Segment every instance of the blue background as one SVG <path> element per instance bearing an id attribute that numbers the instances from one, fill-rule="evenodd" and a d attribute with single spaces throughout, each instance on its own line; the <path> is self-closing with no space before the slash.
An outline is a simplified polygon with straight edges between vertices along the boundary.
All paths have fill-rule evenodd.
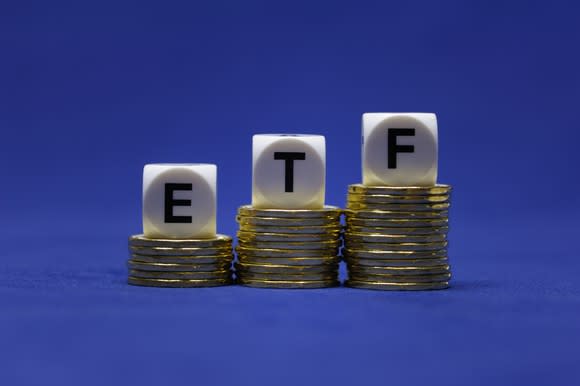
<path id="1" fill-rule="evenodd" d="M 1 166 L 0 221 L 0 384 L 42 384 L 185 383 L 197 385 L 232 384 L 323 384 L 570 385 L 580 383 L 580 268 L 578 247 L 580 204 L 579 161 L 580 44 L 579 7 L 574 2 L 498 1 L 367 2 L 265 1 L 159 2 L 137 1 L 3 2 L 0 8 L 0 154 Z M 151 162 L 217 162 L 219 169 L 219 231 L 234 234 L 236 207 L 251 200 L 251 134 L 263 132 L 301 132 L 327 135 L 327 203 L 344 205 L 347 184 L 360 182 L 360 118 L 367 111 L 430 111 L 438 113 L 440 136 L 440 182 L 454 185 L 450 255 L 455 276 L 451 290 L 419 293 L 388 293 L 341 288 L 305 291 L 261 290 L 239 287 L 186 290 L 139 288 L 126 286 L 126 238 L 141 230 L 140 205 L 142 165 Z"/>

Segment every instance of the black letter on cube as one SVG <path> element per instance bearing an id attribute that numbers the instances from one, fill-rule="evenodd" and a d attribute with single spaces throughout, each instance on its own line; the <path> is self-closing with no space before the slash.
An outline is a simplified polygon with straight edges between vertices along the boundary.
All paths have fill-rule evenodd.
<path id="1" fill-rule="evenodd" d="M 174 199 L 173 196 L 174 191 L 178 190 L 185 191 L 192 191 L 192 183 L 165 183 L 165 195 L 164 200 L 165 206 L 164 217 L 165 223 L 192 223 L 192 216 L 177 216 L 173 215 L 173 206 L 191 206 L 191 200 L 183 199 Z"/>
<path id="2" fill-rule="evenodd" d="M 285 192 L 293 192 L 294 172 L 294 160 L 305 160 L 305 152 L 274 152 L 274 160 L 285 160 Z"/>
<path id="3" fill-rule="evenodd" d="M 397 145 L 397 136 L 415 136 L 415 128 L 388 128 L 388 169 L 397 169 L 397 153 L 414 153 L 414 145 Z"/>

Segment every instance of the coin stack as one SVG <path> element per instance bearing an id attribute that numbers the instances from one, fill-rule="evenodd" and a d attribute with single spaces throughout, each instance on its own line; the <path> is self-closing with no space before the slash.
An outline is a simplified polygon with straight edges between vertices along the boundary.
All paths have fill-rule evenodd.
<path id="1" fill-rule="evenodd" d="M 338 249 L 341 243 L 340 235 L 341 229 L 340 221 L 341 209 L 331 206 L 326 206 L 322 209 L 287 210 L 283 209 L 256 209 L 248 205 L 239 208 L 237 220 L 239 224 L 237 253 L 238 261 L 235 266 L 237 279 L 240 284 L 253 287 L 270 288 L 320 288 L 338 285 Z"/>
<path id="2" fill-rule="evenodd" d="M 448 214 L 451 187 L 447 185 L 437 185 L 429 187 L 397 187 L 367 186 L 356 184 L 349 186 L 347 202 L 343 255 L 347 263 L 349 279 L 346 284 L 350 287 L 389 290 L 422 290 L 448 288 L 451 275 L 447 252 Z"/>
<path id="3" fill-rule="evenodd" d="M 231 284 L 231 266 L 233 258 L 232 238 L 224 235 L 218 235 L 214 238 L 208 239 L 155 239 L 147 238 L 142 235 L 134 235 L 129 238 L 129 248 L 130 258 L 128 262 L 129 272 L 128 283 L 133 285 L 163 287 L 210 287 Z"/>

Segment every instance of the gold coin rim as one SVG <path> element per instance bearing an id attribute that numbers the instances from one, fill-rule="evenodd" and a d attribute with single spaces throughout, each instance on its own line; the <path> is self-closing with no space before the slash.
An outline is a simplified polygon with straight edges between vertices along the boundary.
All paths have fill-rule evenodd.
<path id="1" fill-rule="evenodd" d="M 357 233 L 370 234 L 391 235 L 422 236 L 436 235 L 449 234 L 449 226 L 433 227 L 411 227 L 407 228 L 399 227 L 372 227 L 348 225 L 344 227 L 344 233 Z"/>
<path id="2" fill-rule="evenodd" d="M 248 256 L 238 256 L 238 262 L 245 264 L 247 263 L 258 264 L 268 264 L 274 262 L 278 264 L 297 266 L 313 266 L 317 265 L 322 266 L 326 265 L 329 266 L 337 265 L 340 261 L 339 256 L 327 257 L 270 257 Z"/>
<path id="3" fill-rule="evenodd" d="M 225 256 L 161 256 L 141 255 L 131 254 L 129 260 L 139 263 L 171 264 L 180 264 L 199 265 L 210 264 L 231 263 L 234 258 L 233 254 L 223 257 Z"/>
<path id="4" fill-rule="evenodd" d="M 452 276 L 451 272 L 448 272 L 437 274 L 409 275 L 378 274 L 353 272 L 349 271 L 349 280 L 361 281 L 378 282 L 408 283 L 429 283 L 445 281 L 450 281 Z"/>
<path id="5" fill-rule="evenodd" d="M 255 248 L 243 247 L 238 245 L 235 250 L 238 256 L 254 256 L 258 257 L 283 258 L 291 257 L 314 258 L 332 256 L 337 256 L 338 254 L 339 248 L 334 248 L 331 250 L 327 250 L 305 249 L 301 250 L 297 249 L 293 250 L 276 248 Z"/>
<path id="6" fill-rule="evenodd" d="M 301 226 L 306 227 L 319 226 L 323 227 L 328 226 L 340 226 L 340 218 L 304 218 L 300 219 L 294 218 L 281 218 L 259 217 L 248 217 L 236 216 L 236 222 L 241 226 L 265 226 L 286 227 L 284 226 L 293 227 L 299 227 Z"/>
<path id="7" fill-rule="evenodd" d="M 447 248 L 449 243 L 448 241 L 440 242 L 430 242 L 426 243 L 412 242 L 388 243 L 374 242 L 359 242 L 346 239 L 345 238 L 344 243 L 345 248 L 350 249 L 353 247 L 358 247 L 358 249 L 370 249 L 382 251 L 428 251 L 439 250 Z"/>
<path id="8" fill-rule="evenodd" d="M 321 233 L 319 234 L 296 234 L 274 233 L 256 233 L 239 230 L 236 234 L 238 241 L 242 240 L 245 241 L 278 242 L 311 242 L 340 240 L 340 229 L 336 233 L 328 234 Z M 308 240 L 293 240 L 295 239 L 310 239 Z"/>
<path id="9" fill-rule="evenodd" d="M 393 256 L 393 258 L 402 259 L 410 258 L 417 259 L 426 259 L 433 258 L 448 257 L 448 252 L 445 248 L 438 250 L 421 251 L 403 250 L 383 250 L 367 248 L 360 249 L 356 249 L 345 247 L 342 253 L 355 258 L 366 258 L 364 256 L 374 256 L 366 259 L 381 258 L 387 258 L 384 256 Z"/>
<path id="10" fill-rule="evenodd" d="M 282 289 L 312 289 L 325 288 L 336 287 L 340 285 L 340 282 L 337 280 L 321 281 L 322 282 L 314 281 L 309 281 L 303 282 L 297 281 L 293 282 L 283 281 L 271 281 L 249 280 L 238 280 L 238 283 L 244 286 L 259 288 Z"/>
<path id="11" fill-rule="evenodd" d="M 332 217 L 339 217 L 343 210 L 337 206 L 326 205 L 322 208 L 312 209 L 297 209 L 255 208 L 251 205 L 243 205 L 238 208 L 238 215 L 243 216 L 259 217 L 282 218 L 309 218 Z"/>
<path id="12" fill-rule="evenodd" d="M 390 290 L 434 290 L 445 289 L 449 288 L 449 283 L 448 281 L 429 283 L 426 282 L 422 283 L 399 283 L 377 282 L 367 282 L 359 280 L 352 280 L 348 279 L 350 280 L 345 281 L 345 286 L 353 288 L 362 289 Z"/>
<path id="13" fill-rule="evenodd" d="M 238 246 L 243 248 L 266 249 L 295 250 L 311 250 L 326 251 L 340 247 L 341 239 L 335 239 L 337 240 L 313 242 L 315 241 L 305 242 L 287 242 L 281 241 L 277 242 L 271 241 L 254 241 L 238 240 Z"/>
<path id="14" fill-rule="evenodd" d="M 237 278 L 244 280 L 273 281 L 305 281 L 303 282 L 317 281 L 338 280 L 338 271 L 333 272 L 317 273 L 288 274 L 286 273 L 260 273 L 245 271 L 237 271 L 236 274 Z"/>
<path id="15" fill-rule="evenodd" d="M 450 195 L 428 195 L 420 196 L 412 195 L 414 196 L 397 195 L 359 194 L 349 193 L 347 197 L 347 202 L 355 204 L 357 203 L 366 204 L 389 205 L 393 204 L 408 205 L 436 204 L 449 203 L 451 199 Z"/>
<path id="16" fill-rule="evenodd" d="M 339 263 L 333 264 L 300 265 L 276 264 L 269 264 L 241 263 L 239 262 L 234 265 L 236 271 L 244 271 L 256 273 L 289 273 L 295 272 L 296 274 L 305 273 L 325 272 L 338 271 L 339 267 Z"/>
<path id="17" fill-rule="evenodd" d="M 132 277 L 140 278 L 161 279 L 165 279 L 172 280 L 170 279 L 187 280 L 211 280 L 216 279 L 227 278 L 233 273 L 229 270 L 211 271 L 154 271 L 130 269 L 128 274 Z"/>
<path id="18" fill-rule="evenodd" d="M 145 247 L 129 246 L 129 250 L 131 254 L 155 256 L 208 256 L 225 255 L 229 253 L 233 250 L 233 246 L 214 248 L 206 247 L 195 248 L 181 247 L 177 248 L 167 247 Z"/>
<path id="19" fill-rule="evenodd" d="M 410 193 L 414 195 L 450 194 L 453 191 L 452 186 L 447 184 L 437 184 L 430 186 L 411 186 L 407 187 L 399 186 L 366 186 L 368 185 L 358 184 L 352 184 L 348 186 L 348 192 L 371 192 L 375 191 L 380 192 L 391 191 L 393 195 L 397 194 L 402 195 L 406 195 Z"/>
<path id="20" fill-rule="evenodd" d="M 442 273 L 451 272 L 449 264 L 443 264 L 439 266 L 397 266 L 393 267 L 377 266 L 370 266 L 358 265 L 350 262 L 347 266 L 348 272 L 360 271 L 360 272 L 364 273 L 381 275 L 390 274 L 402 276 L 403 275 L 418 275 Z"/>
<path id="21" fill-rule="evenodd" d="M 223 267 L 225 268 L 231 265 L 232 261 L 221 261 L 217 263 L 196 263 L 198 264 L 184 263 L 146 262 L 130 259 L 127 262 L 127 266 L 131 271 L 131 269 L 143 271 L 154 271 L 177 272 L 180 270 L 184 272 L 193 271 L 206 272 L 212 270 L 220 270 L 216 268 Z"/>
<path id="22" fill-rule="evenodd" d="M 425 204 L 411 204 L 405 205 L 401 204 L 397 204 L 392 206 L 382 206 L 379 208 L 359 208 L 355 209 L 347 208 L 344 209 L 344 214 L 346 218 L 361 218 L 380 219 L 384 218 L 391 219 L 403 218 L 404 219 L 408 218 L 410 219 L 415 217 L 429 219 L 435 219 L 446 218 L 450 211 L 450 204 L 445 208 L 438 209 L 432 208 L 425 210 L 426 206 Z M 415 210 L 413 207 L 424 208 L 420 210 Z M 420 216 L 425 216 L 430 215 L 433 217 L 417 217 Z M 404 215 L 408 217 L 392 217 L 395 216 L 400 216 Z M 443 204 L 432 204 L 441 206 Z"/>
<path id="23" fill-rule="evenodd" d="M 363 259 L 365 258 L 352 259 L 347 257 L 343 260 L 347 263 L 347 267 L 350 264 L 355 264 L 360 266 L 381 267 L 432 267 L 444 265 L 449 265 L 449 258 L 414 259 Z"/>
<path id="24" fill-rule="evenodd" d="M 139 278 L 128 276 L 127 282 L 131 285 L 140 286 L 156 287 L 179 288 L 211 287 L 220 286 L 224 286 L 233 284 L 233 280 L 231 278 L 223 279 L 213 279 L 209 280 L 199 279 L 151 279 Z"/>
<path id="25" fill-rule="evenodd" d="M 233 241 L 233 237 L 222 234 L 217 234 L 215 238 L 199 239 L 175 239 L 161 238 L 157 239 L 153 238 L 147 238 L 143 233 L 129 236 L 129 245 L 139 247 L 173 247 L 171 248 L 189 247 L 204 248 L 207 244 L 211 247 L 216 246 L 231 245 Z"/>
<path id="26" fill-rule="evenodd" d="M 340 233 L 342 229 L 342 225 L 338 222 L 332 226 L 275 226 L 253 225 L 239 225 L 239 231 L 257 233 L 257 234 L 264 233 L 282 233 L 290 235 L 315 235 L 335 233 Z M 309 232 L 299 232 L 302 231 L 306 230 Z"/>
<path id="27" fill-rule="evenodd" d="M 372 232 L 356 232 L 348 230 L 344 230 L 344 237 L 363 238 L 370 237 L 374 238 L 395 239 L 403 239 L 409 237 L 426 237 L 424 238 L 433 237 L 442 237 L 446 239 L 447 233 L 426 234 L 395 234 L 397 233 L 392 234 Z"/>

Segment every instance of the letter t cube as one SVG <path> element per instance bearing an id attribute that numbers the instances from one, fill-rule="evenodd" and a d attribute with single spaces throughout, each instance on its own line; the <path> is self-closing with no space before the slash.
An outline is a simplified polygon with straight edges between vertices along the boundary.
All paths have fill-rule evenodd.
<path id="1" fill-rule="evenodd" d="M 325 192 L 325 136 L 317 135 L 267 134 L 267 135 L 253 135 L 253 174 L 252 205 L 257 208 L 286 209 L 319 209 L 324 206 Z"/>

